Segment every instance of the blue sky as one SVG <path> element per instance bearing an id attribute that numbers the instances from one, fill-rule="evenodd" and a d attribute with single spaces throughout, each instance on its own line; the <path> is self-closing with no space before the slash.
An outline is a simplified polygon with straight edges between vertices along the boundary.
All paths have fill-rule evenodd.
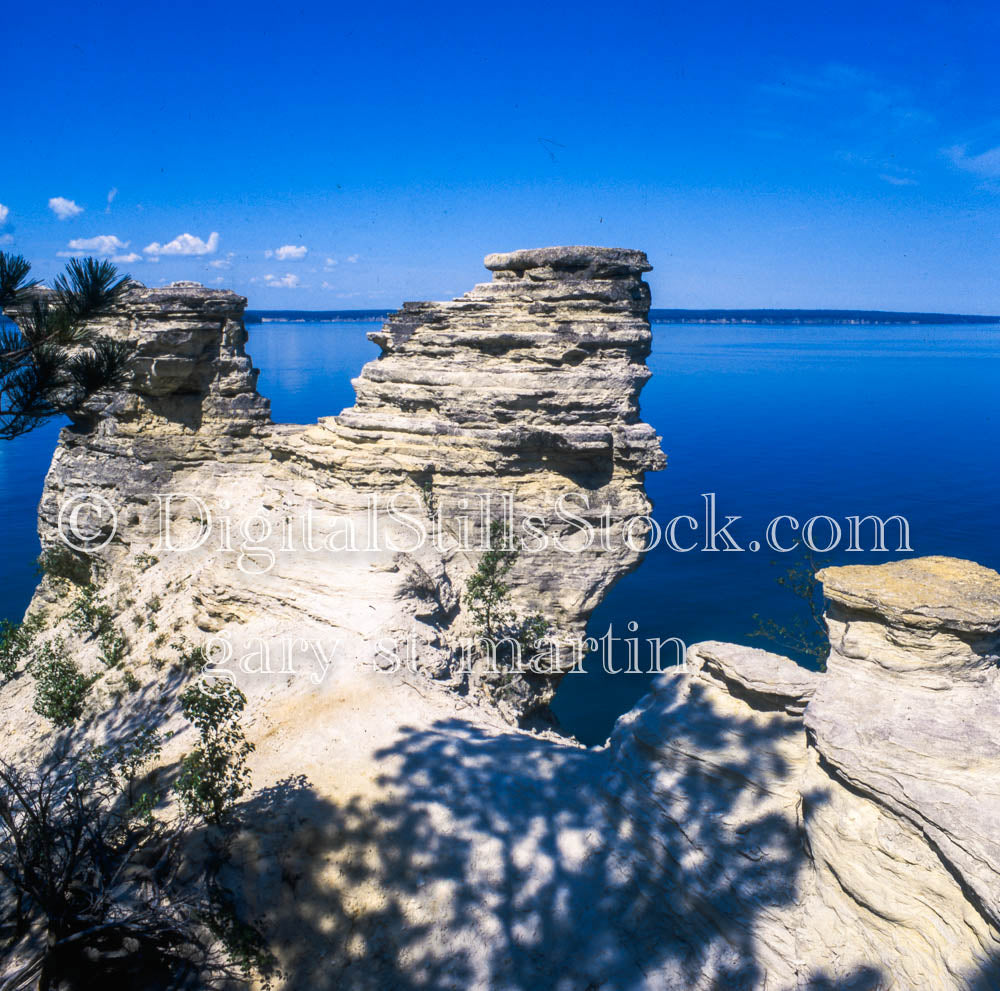
<path id="1" fill-rule="evenodd" d="M 43 13 L 24 4 L 4 10 L 4 77 L 18 97 L 0 166 L 0 237 L 49 279 L 73 251 L 104 252 L 148 286 L 183 278 L 235 288 L 259 308 L 360 308 L 396 306 L 405 299 L 448 298 L 487 278 L 480 259 L 490 251 L 564 243 L 608 244 L 646 249 L 656 269 L 648 276 L 657 306 L 863 307 L 1000 313 L 1000 75 L 996 70 L 1000 8 L 989 3 L 736 3 L 457 5 L 299 3 L 48 4 Z"/>

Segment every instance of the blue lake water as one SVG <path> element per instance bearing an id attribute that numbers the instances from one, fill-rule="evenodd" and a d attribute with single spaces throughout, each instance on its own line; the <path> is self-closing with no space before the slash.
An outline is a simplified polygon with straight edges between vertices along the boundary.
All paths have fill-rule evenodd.
<path id="1" fill-rule="evenodd" d="M 660 523 L 680 515 L 704 518 L 703 493 L 715 493 L 720 524 L 726 514 L 742 517 L 729 530 L 744 547 L 762 537 L 768 521 L 778 516 L 833 516 L 846 529 L 847 516 L 906 516 L 914 554 L 954 554 L 1000 569 L 996 453 L 1000 446 L 1000 427 L 995 400 L 1000 369 L 1000 327 L 991 325 L 815 326 L 697 325 L 654 324 L 653 376 L 642 395 L 642 415 L 662 435 L 669 468 L 646 478 Z M 803 614 L 803 604 L 775 582 L 799 556 L 763 550 L 676 553 L 661 545 L 612 590 L 591 621 L 590 634 L 601 635 L 612 622 L 618 634 L 630 620 L 639 624 L 635 637 L 678 637 L 687 644 L 712 638 L 769 645 L 749 638 L 756 612 L 786 624 Z M 308 422 L 353 404 L 350 380 L 378 350 L 364 338 L 377 322 L 262 323 L 250 326 L 249 352 L 262 372 L 259 383 L 277 422 Z M 6 513 L 7 549 L 0 566 L 3 615 L 19 619 L 34 585 L 35 511 L 58 428 L 51 425 L 15 442 L 0 443 L 0 493 Z M 604 742 L 616 717 L 647 691 L 647 675 L 609 675 L 598 669 L 565 678 L 553 708 L 564 724 L 588 744 Z M 831 563 L 876 563 L 902 556 L 896 553 L 849 553 L 842 546 L 820 558 Z"/>

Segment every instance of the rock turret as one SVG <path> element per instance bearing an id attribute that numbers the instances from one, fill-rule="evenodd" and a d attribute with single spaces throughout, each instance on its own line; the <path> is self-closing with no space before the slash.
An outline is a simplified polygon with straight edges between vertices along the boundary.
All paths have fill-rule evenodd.
<path id="1" fill-rule="evenodd" d="M 383 349 L 354 382 L 357 404 L 307 430 L 283 429 L 275 432 L 275 452 L 314 480 L 335 477 L 357 490 L 423 491 L 447 519 L 488 498 L 494 518 L 508 511 L 516 531 L 526 517 L 539 521 L 549 549 L 524 554 L 511 579 L 524 611 L 539 611 L 560 633 L 581 636 L 588 616 L 614 581 L 639 564 L 645 530 L 641 520 L 652 508 L 644 490 L 644 474 L 666 464 L 654 429 L 640 419 L 638 396 L 650 373 L 644 362 L 650 351 L 649 288 L 641 276 L 652 268 L 640 251 L 589 247 L 558 247 L 488 255 L 485 262 L 494 279 L 449 302 L 407 303 L 370 337 Z M 473 521 L 473 550 L 444 550 L 442 564 L 457 588 L 480 557 L 477 521 Z M 513 686 L 506 693 L 512 706 L 530 706 L 551 695 L 554 679 L 519 700 Z M 588 543 L 582 525 L 566 520 L 571 513 L 593 529 Z"/>
<path id="2" fill-rule="evenodd" d="M 613 583 L 639 563 L 649 507 L 643 475 L 664 465 L 659 439 L 639 415 L 638 396 L 650 373 L 644 362 L 650 350 L 648 263 L 642 251 L 574 246 L 490 255 L 486 261 L 494 279 L 449 302 L 408 303 L 371 336 L 384 352 L 355 379 L 356 406 L 309 426 L 274 426 L 244 347 L 243 297 L 187 282 L 152 290 L 136 286 L 93 329 L 134 344 L 127 388 L 95 397 L 75 427 L 64 431 L 47 482 L 39 523 L 44 547 L 60 547 L 59 509 L 98 491 L 126 526 L 106 527 L 96 560 L 114 568 L 159 544 L 164 497 L 183 494 L 174 530 L 207 511 L 239 521 L 262 515 L 275 530 L 316 510 L 358 532 L 368 531 L 369 499 L 397 497 L 428 526 L 426 545 L 413 552 L 376 551 L 380 573 L 395 575 L 394 606 L 397 632 L 416 622 L 462 665 L 454 645 L 474 628 L 466 619 L 460 590 L 483 553 L 489 520 L 506 518 L 518 535 L 529 517 L 540 536 L 523 554 L 510 578 L 521 615 L 540 613 L 560 635 L 580 636 L 590 613 Z M 282 609 L 300 597 L 319 558 L 284 559 L 264 576 L 246 573 L 215 535 L 182 562 L 197 610 L 190 619 L 203 630 L 216 630 L 238 602 L 260 603 L 267 585 Z M 547 678 L 504 677 L 499 706 L 515 720 L 551 699 L 559 674 Z M 352 575 L 351 593 L 370 587 L 371 559 L 346 547 L 328 551 L 339 576 Z M 356 608 L 333 595 L 315 608 L 315 617 L 336 623 Z M 562 669 L 573 663 L 573 653 L 562 652 Z"/>
<path id="3" fill-rule="evenodd" d="M 370 338 L 382 347 L 383 356 L 365 366 L 355 383 L 357 404 L 288 443 L 292 457 L 322 465 L 360 486 L 394 486 L 416 479 L 467 491 L 472 486 L 512 490 L 528 481 L 536 489 L 588 491 L 596 504 L 613 495 L 623 510 L 645 512 L 649 506 L 642 489 L 643 472 L 663 468 L 664 460 L 654 430 L 640 420 L 638 396 L 650 373 L 644 362 L 650 351 L 649 289 L 640 276 L 651 268 L 642 252 L 573 246 L 487 255 L 486 264 L 495 278 L 450 302 L 408 303 Z"/>

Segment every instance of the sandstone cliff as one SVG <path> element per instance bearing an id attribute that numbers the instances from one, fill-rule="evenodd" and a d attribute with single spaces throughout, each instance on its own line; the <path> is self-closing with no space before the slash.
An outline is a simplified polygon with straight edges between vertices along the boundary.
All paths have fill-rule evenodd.
<path id="1" fill-rule="evenodd" d="M 654 430 L 639 419 L 638 394 L 649 375 L 649 291 L 641 276 L 651 268 L 642 252 L 599 248 L 549 248 L 487 257 L 495 279 L 450 302 L 406 304 L 373 338 L 384 351 L 355 381 L 358 404 L 313 426 L 274 426 L 244 350 L 243 298 L 183 282 L 160 291 L 136 287 L 97 330 L 136 344 L 128 389 L 94 399 L 76 427 L 64 431 L 46 483 L 39 523 L 43 549 L 62 548 L 58 512 L 66 505 L 106 498 L 119 525 L 112 534 L 110 509 L 89 558 L 108 575 L 141 562 L 147 599 L 183 577 L 188 601 L 174 605 L 169 622 L 191 638 L 238 621 L 244 641 L 265 631 L 300 635 L 295 625 L 305 612 L 318 628 L 343 632 L 362 653 L 383 637 L 420 639 L 428 664 L 440 672 L 454 668 L 454 640 L 469 630 L 460 592 L 482 553 L 484 520 L 506 517 L 517 532 L 529 516 L 549 547 L 521 560 L 510 578 L 523 612 L 540 612 L 559 633 L 578 636 L 606 589 L 640 561 L 642 523 L 624 540 L 623 524 L 650 511 L 642 477 L 665 464 Z M 484 680 L 495 702 L 514 721 L 551 700 L 557 676 Z M 382 507 L 394 496 L 428 536 L 418 548 L 413 526 L 380 518 L 378 539 L 372 538 L 371 498 Z M 169 494 L 173 544 L 190 548 L 214 524 L 202 546 L 178 553 L 160 549 Z M 278 558 L 238 551 L 269 540 Z M 589 547 L 569 512 L 594 528 Z M 134 653 L 148 656 L 150 637 L 139 637 Z"/>
<path id="2" fill-rule="evenodd" d="M 511 725 L 550 696 L 556 678 L 477 688 L 454 670 L 454 638 L 467 628 L 459 593 L 479 553 L 427 545 L 413 551 L 367 550 L 368 493 L 406 491 L 412 514 L 452 513 L 462 497 L 514 493 L 515 513 L 545 517 L 545 532 L 573 540 L 573 528 L 550 513 L 553 493 L 589 497 L 594 529 L 619 538 L 625 519 L 648 511 L 642 474 L 663 464 L 656 437 L 637 415 L 649 338 L 643 254 L 609 249 L 557 248 L 488 257 L 495 279 L 448 303 L 409 304 L 376 336 L 384 355 L 361 371 L 356 407 L 311 426 L 273 426 L 245 349 L 241 297 L 186 284 L 155 291 L 136 287 L 103 328 L 136 344 L 129 388 L 99 397 L 59 441 L 38 520 L 45 548 L 60 549 L 60 509 L 96 492 L 114 513 L 94 513 L 89 556 L 99 590 L 128 639 L 129 687 L 109 670 L 92 692 L 86 733 L 104 739 L 147 721 L 178 732 L 163 753 L 169 768 L 192 742 L 175 705 L 191 649 L 210 634 L 231 646 L 227 664 L 249 696 L 245 728 L 255 744 L 254 782 L 227 882 L 264 921 L 292 988 L 710 989 L 877 988 L 985 991 L 1000 986 L 1000 685 L 1000 574 L 944 557 L 823 571 L 832 652 L 824 675 L 776 655 L 731 644 L 704 643 L 691 648 L 688 669 L 663 675 L 633 711 L 621 717 L 607 746 L 591 749 Z M 640 559 L 616 538 L 573 553 L 524 558 L 513 576 L 519 602 L 576 631 L 611 583 Z M 8 759 L 49 745 L 52 730 L 31 712 L 31 678 L 22 673 L 0 691 Z M 96 642 L 73 631 L 65 618 L 73 587 L 49 576 L 33 601 L 88 671 L 101 671 Z M 421 640 L 420 671 L 372 669 L 380 639 Z M 314 645 L 268 663 L 261 644 Z M 312 514 L 315 542 L 280 525 Z M 182 551 L 158 547 L 165 516 Z M 397 520 L 384 526 L 402 545 L 413 530 Z M 343 546 L 353 528 L 360 550 Z"/>

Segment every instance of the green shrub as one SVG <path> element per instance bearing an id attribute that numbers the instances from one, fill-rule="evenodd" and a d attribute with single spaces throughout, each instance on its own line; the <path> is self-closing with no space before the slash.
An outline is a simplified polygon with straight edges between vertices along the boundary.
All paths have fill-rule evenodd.
<path id="1" fill-rule="evenodd" d="M 208 660 L 202 647 L 187 647 L 183 645 L 175 645 L 175 649 L 179 649 L 179 657 L 178 662 L 182 669 L 189 673 L 198 673 L 204 670 Z"/>
<path id="2" fill-rule="evenodd" d="M 254 747 L 245 737 L 238 720 L 247 703 L 244 693 L 231 682 L 224 680 L 210 682 L 198 680 L 180 696 L 184 716 L 198 729 L 200 744 L 184 757 L 176 786 L 182 803 L 188 813 L 204 818 L 208 822 L 218 826 L 224 822 L 238 799 L 250 789 L 250 776 L 247 760 Z"/>
<path id="3" fill-rule="evenodd" d="M 147 815 L 161 796 L 149 790 L 140 793 L 137 786 L 141 775 L 161 754 L 163 741 L 159 732 L 151 726 L 145 726 L 115 746 L 103 745 L 94 747 L 80 762 L 81 772 L 92 780 L 100 780 L 125 798 L 125 811 L 130 818 Z"/>
<path id="4" fill-rule="evenodd" d="M 76 554 L 67 547 L 60 546 L 47 549 L 38 557 L 36 565 L 38 571 L 41 575 L 63 580 L 79 585 L 85 585 L 90 583 L 92 577 L 90 561 Z"/>
<path id="5" fill-rule="evenodd" d="M 269 987 L 277 965 L 259 933 L 247 924 L 222 924 L 234 915 L 215 876 L 218 866 L 203 871 L 191 870 L 192 831 L 188 820 L 152 813 L 159 800 L 150 770 L 160 755 L 161 738 L 153 728 L 148 728 L 83 755 L 63 748 L 46 755 L 36 767 L 0 762 L 0 848 L 3 852 L 3 869 L 0 873 L 0 925 L 7 954 L 17 945 L 16 965 L 9 960 L 4 988 L 246 988 L 254 970 L 260 975 L 259 987 Z"/>
<path id="6" fill-rule="evenodd" d="M 536 613 L 520 620 L 517 625 L 515 636 L 521 646 L 523 652 L 531 653 L 535 651 L 537 643 L 550 632 L 550 624 L 541 615 Z"/>
<path id="7" fill-rule="evenodd" d="M 776 583 L 801 600 L 803 604 L 798 614 L 787 624 L 781 624 L 772 619 L 764 619 L 758 613 L 752 616 L 757 626 L 748 636 L 767 639 L 793 654 L 797 654 L 821 671 L 825 671 L 830 649 L 830 643 L 824 616 L 824 603 L 822 586 L 814 577 L 823 565 L 812 553 L 806 552 L 801 560 L 794 564 L 776 579 Z"/>
<path id="8" fill-rule="evenodd" d="M 0 621 L 0 678 L 6 680 L 13 676 L 22 661 L 28 659 L 36 637 L 44 624 L 44 616 L 40 611 L 29 616 L 22 624 L 13 624 L 5 619 Z"/>
<path id="9" fill-rule="evenodd" d="M 99 658 L 107 667 L 114 668 L 120 666 L 126 655 L 128 646 L 125 636 L 113 626 L 101 633 Z"/>
<path id="10" fill-rule="evenodd" d="M 480 636 L 495 641 L 510 638 L 520 645 L 522 659 L 535 653 L 537 641 L 549 632 L 549 623 L 538 613 L 520 617 L 510 601 L 511 587 L 505 579 L 519 558 L 520 549 L 517 544 L 509 548 L 503 548 L 504 528 L 502 521 L 494 521 L 490 528 L 490 549 L 484 553 L 475 571 L 466 582 L 465 601 L 476 624 Z"/>
<path id="11" fill-rule="evenodd" d="M 86 698 L 96 678 L 85 676 L 73 659 L 66 656 L 62 640 L 58 638 L 42 645 L 35 653 L 30 664 L 30 670 L 36 681 L 36 692 L 33 707 L 35 711 L 60 727 L 67 727 L 76 722 L 82 714 Z"/>
<path id="12" fill-rule="evenodd" d="M 88 635 L 98 634 L 103 637 L 113 630 L 113 617 L 109 606 L 98 598 L 98 589 L 93 583 L 87 583 L 81 587 L 79 594 L 74 598 L 68 615 L 70 623 L 75 632 Z"/>
<path id="13" fill-rule="evenodd" d="M 511 588 L 505 579 L 519 556 L 519 549 L 501 547 L 504 536 L 504 524 L 500 521 L 494 521 L 490 528 L 490 549 L 484 553 L 475 572 L 467 579 L 465 600 L 482 636 L 493 639 L 502 634 L 502 630 L 514 620 L 514 613 L 509 600 Z"/>

